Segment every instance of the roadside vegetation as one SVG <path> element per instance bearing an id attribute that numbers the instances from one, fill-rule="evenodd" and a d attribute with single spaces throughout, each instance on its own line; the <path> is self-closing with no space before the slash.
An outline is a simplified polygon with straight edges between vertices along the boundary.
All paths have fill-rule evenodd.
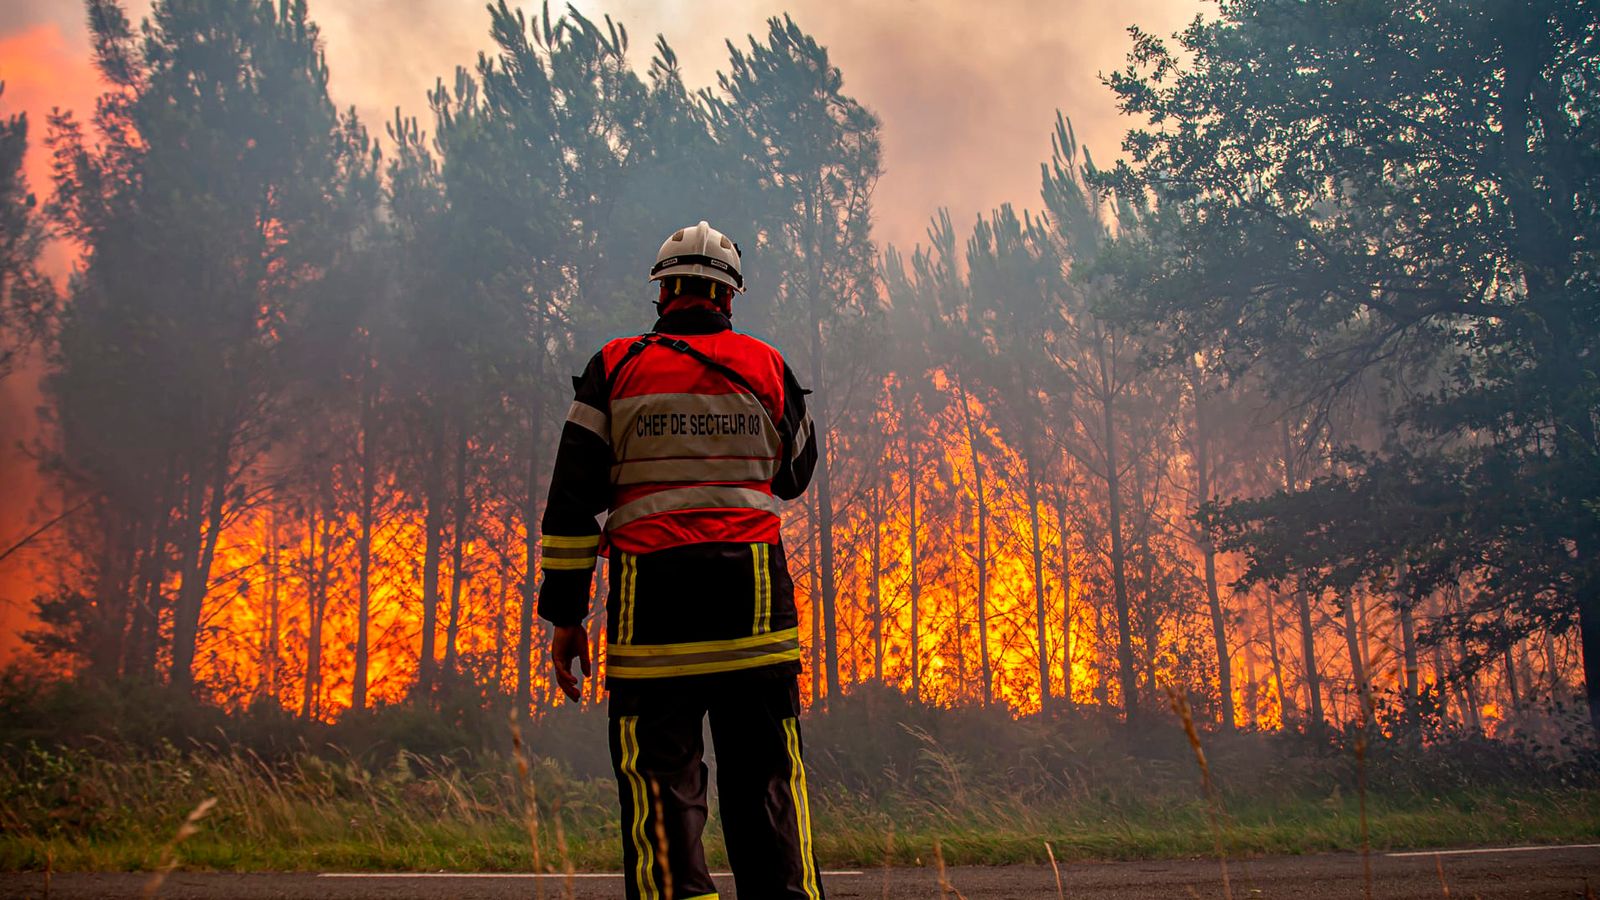
<path id="1" fill-rule="evenodd" d="M 159 702 L 141 692 L 93 692 L 71 684 L 40 684 L 12 676 L 0 699 L 0 866 L 7 870 L 138 870 L 156 867 L 177 826 L 207 797 L 219 801 L 180 852 L 186 867 L 231 870 L 528 870 L 536 867 L 525 805 L 531 793 L 537 808 L 539 868 L 615 869 L 619 848 L 602 712 L 562 709 L 523 726 L 530 765 L 526 781 L 515 766 L 507 716 L 466 701 L 435 714 L 395 705 L 332 725 L 305 724 L 268 705 L 232 717 L 214 709 Z M 1047 841 L 1058 859 L 1114 859 L 1211 855 L 1213 839 L 1194 756 L 1175 717 L 1147 721 L 1136 732 L 1100 712 L 1014 719 L 1002 710 L 925 708 L 894 692 L 863 688 L 805 722 L 820 856 L 826 866 L 931 865 L 937 850 L 947 864 L 1045 862 Z M 1223 807 L 1223 843 L 1229 856 L 1360 849 L 1362 765 L 1368 786 L 1366 821 L 1373 849 L 1600 839 L 1600 781 L 1593 752 L 1566 741 L 1560 716 L 1519 723 L 1503 741 L 1448 728 L 1389 723 L 1371 738 L 1359 765 L 1350 732 L 1322 734 L 1243 732 L 1202 734 Z M 714 864 L 726 863 L 714 811 L 707 842 Z"/>

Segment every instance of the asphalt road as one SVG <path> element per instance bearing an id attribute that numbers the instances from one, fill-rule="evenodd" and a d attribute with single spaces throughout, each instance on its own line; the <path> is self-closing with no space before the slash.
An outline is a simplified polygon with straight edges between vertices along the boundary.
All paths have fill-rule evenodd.
<path id="1" fill-rule="evenodd" d="M 622 897 L 621 882 L 616 876 L 592 875 L 575 879 L 569 895 L 562 878 L 536 879 L 526 876 L 424 876 L 410 875 L 347 877 L 311 874 L 174 873 L 159 890 L 164 898 L 236 898 L 242 900 L 498 900 L 575 897 L 581 900 Z M 1583 900 L 1600 896 L 1600 846 L 1411 854 L 1373 854 L 1373 898 L 1557 898 Z M 1078 863 L 1062 866 L 1063 895 L 1074 900 L 1133 900 L 1137 898 L 1223 897 L 1221 871 L 1215 860 L 1198 859 L 1119 863 Z M 1231 861 L 1231 895 L 1238 900 L 1261 898 L 1363 898 L 1364 879 L 1361 856 L 1345 854 Z M 119 873 L 56 875 L 47 888 L 44 874 L 0 874 L 0 898 L 49 898 L 53 900 L 104 900 L 139 897 L 149 876 Z M 1056 896 L 1056 877 L 1049 866 L 955 867 L 946 872 L 951 898 L 1047 898 Z M 930 868 L 901 868 L 826 875 L 824 881 L 829 898 L 940 898 L 938 875 Z"/>

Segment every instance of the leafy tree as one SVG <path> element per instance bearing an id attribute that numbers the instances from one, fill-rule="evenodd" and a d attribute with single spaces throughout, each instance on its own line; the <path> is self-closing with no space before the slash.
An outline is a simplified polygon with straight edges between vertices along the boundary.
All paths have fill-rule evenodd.
<path id="1" fill-rule="evenodd" d="M 840 386 L 824 376 L 835 334 L 869 312 L 875 253 L 870 235 L 871 191 L 880 172 L 879 122 L 869 110 L 843 92 L 843 77 L 817 42 L 787 16 L 769 19 L 765 44 L 752 37 L 747 51 L 729 44 L 730 71 L 718 77 L 723 96 L 711 97 L 715 133 L 732 144 L 758 178 L 760 190 L 773 212 L 772 224 L 760 234 L 762 252 L 778 259 L 777 270 L 764 276 L 774 284 L 774 321 L 793 316 L 808 337 L 812 416 L 815 422 L 820 464 L 816 476 L 819 589 L 816 596 L 823 618 L 828 697 L 840 696 L 838 630 L 835 603 L 833 430 Z"/>
<path id="2" fill-rule="evenodd" d="M 1483 641 L 1500 646 L 1535 629 L 1579 627 L 1590 711 L 1600 727 L 1600 454 L 1596 423 L 1600 321 L 1593 249 L 1599 173 L 1595 43 L 1600 22 L 1592 3 L 1548 0 L 1524 4 L 1231 0 L 1214 21 L 1198 21 L 1179 36 L 1181 52 L 1148 34 L 1137 34 L 1129 68 L 1109 78 L 1125 111 L 1151 120 L 1126 140 L 1133 157 L 1113 179 L 1126 196 L 1151 191 L 1180 205 L 1170 222 L 1172 252 L 1141 263 L 1139 321 L 1168 323 L 1194 349 L 1211 348 L 1221 366 L 1261 365 L 1306 373 L 1299 397 L 1325 409 L 1365 371 L 1399 356 L 1449 360 L 1448 377 L 1393 415 L 1392 439 L 1380 454 L 1351 458 L 1344 490 L 1288 497 L 1261 516 L 1336 529 L 1342 496 L 1369 496 L 1377 486 L 1422 505 L 1424 513 L 1391 519 L 1363 516 L 1380 548 L 1379 559 L 1329 541 L 1325 563 L 1366 557 L 1372 574 L 1405 562 L 1396 578 L 1414 598 L 1462 578 L 1483 580 L 1473 604 Z"/>
<path id="3" fill-rule="evenodd" d="M 284 384 L 276 360 L 286 328 L 300 317 L 312 295 L 304 289 L 328 262 L 323 218 L 334 167 L 330 144 L 338 126 L 327 96 L 327 68 L 303 2 L 278 6 L 250 0 L 158 2 L 138 40 L 121 5 L 113 0 L 90 0 L 89 11 L 99 71 L 111 86 L 95 118 L 102 142 L 92 149 L 70 116 L 56 118 L 57 221 L 87 248 L 87 265 L 60 329 L 50 383 L 64 444 L 57 463 L 100 508 L 95 595 L 109 634 L 120 617 L 135 616 L 138 641 L 129 669 L 152 667 L 162 618 L 170 618 L 170 679 L 179 690 L 190 690 L 211 566 L 224 521 L 243 496 L 239 478 L 269 445 Z M 169 549 L 176 553 L 176 595 L 168 609 L 162 593 L 170 570 Z M 115 669 L 115 653 L 107 650 L 100 667 Z"/>
<path id="4" fill-rule="evenodd" d="M 18 350 L 41 334 L 53 307 L 54 290 L 36 267 L 45 236 L 35 197 L 30 190 L 22 168 L 28 145 L 29 122 L 25 112 L 0 120 L 0 378 L 9 372 Z M 0 81 L 0 98 L 4 93 L 4 83 Z"/>

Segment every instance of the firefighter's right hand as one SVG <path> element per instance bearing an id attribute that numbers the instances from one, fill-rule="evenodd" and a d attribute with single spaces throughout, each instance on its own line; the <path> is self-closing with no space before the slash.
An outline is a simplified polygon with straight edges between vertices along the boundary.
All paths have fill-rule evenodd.
<path id="1" fill-rule="evenodd" d="M 580 678 L 572 672 L 573 658 L 578 659 L 583 677 L 589 677 L 591 668 L 587 635 L 583 625 L 555 627 L 549 649 L 558 685 L 570 700 L 577 702 L 581 698 Z"/>

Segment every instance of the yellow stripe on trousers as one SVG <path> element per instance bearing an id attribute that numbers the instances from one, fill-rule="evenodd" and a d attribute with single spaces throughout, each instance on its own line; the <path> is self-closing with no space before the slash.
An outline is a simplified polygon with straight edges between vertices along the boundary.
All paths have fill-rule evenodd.
<path id="1" fill-rule="evenodd" d="M 638 770 L 638 762 L 640 753 L 637 735 L 638 716 L 627 716 L 618 720 L 622 753 L 619 767 L 627 780 L 633 814 L 631 834 L 636 854 L 635 881 L 641 900 L 657 900 L 659 893 L 653 878 L 652 869 L 655 853 L 647 837 L 646 821 L 649 805 L 645 783 Z"/>
<path id="2" fill-rule="evenodd" d="M 820 900 L 820 893 L 812 846 L 811 823 L 805 773 L 801 756 L 797 722 L 795 717 L 783 719 L 783 724 L 791 767 L 790 780 L 791 796 L 795 804 L 800 858 L 803 875 L 803 886 L 808 900 Z"/>
<path id="3" fill-rule="evenodd" d="M 616 644 L 630 644 L 633 638 L 634 621 L 635 592 L 637 576 L 637 557 L 632 554 L 621 553 L 621 567 L 620 580 L 621 596 L 618 612 L 618 633 Z"/>
<path id="4" fill-rule="evenodd" d="M 752 634 L 760 635 L 771 630 L 771 597 L 770 574 L 768 566 L 768 545 L 760 543 L 751 544 L 754 580 L 754 598 L 755 614 Z"/>

